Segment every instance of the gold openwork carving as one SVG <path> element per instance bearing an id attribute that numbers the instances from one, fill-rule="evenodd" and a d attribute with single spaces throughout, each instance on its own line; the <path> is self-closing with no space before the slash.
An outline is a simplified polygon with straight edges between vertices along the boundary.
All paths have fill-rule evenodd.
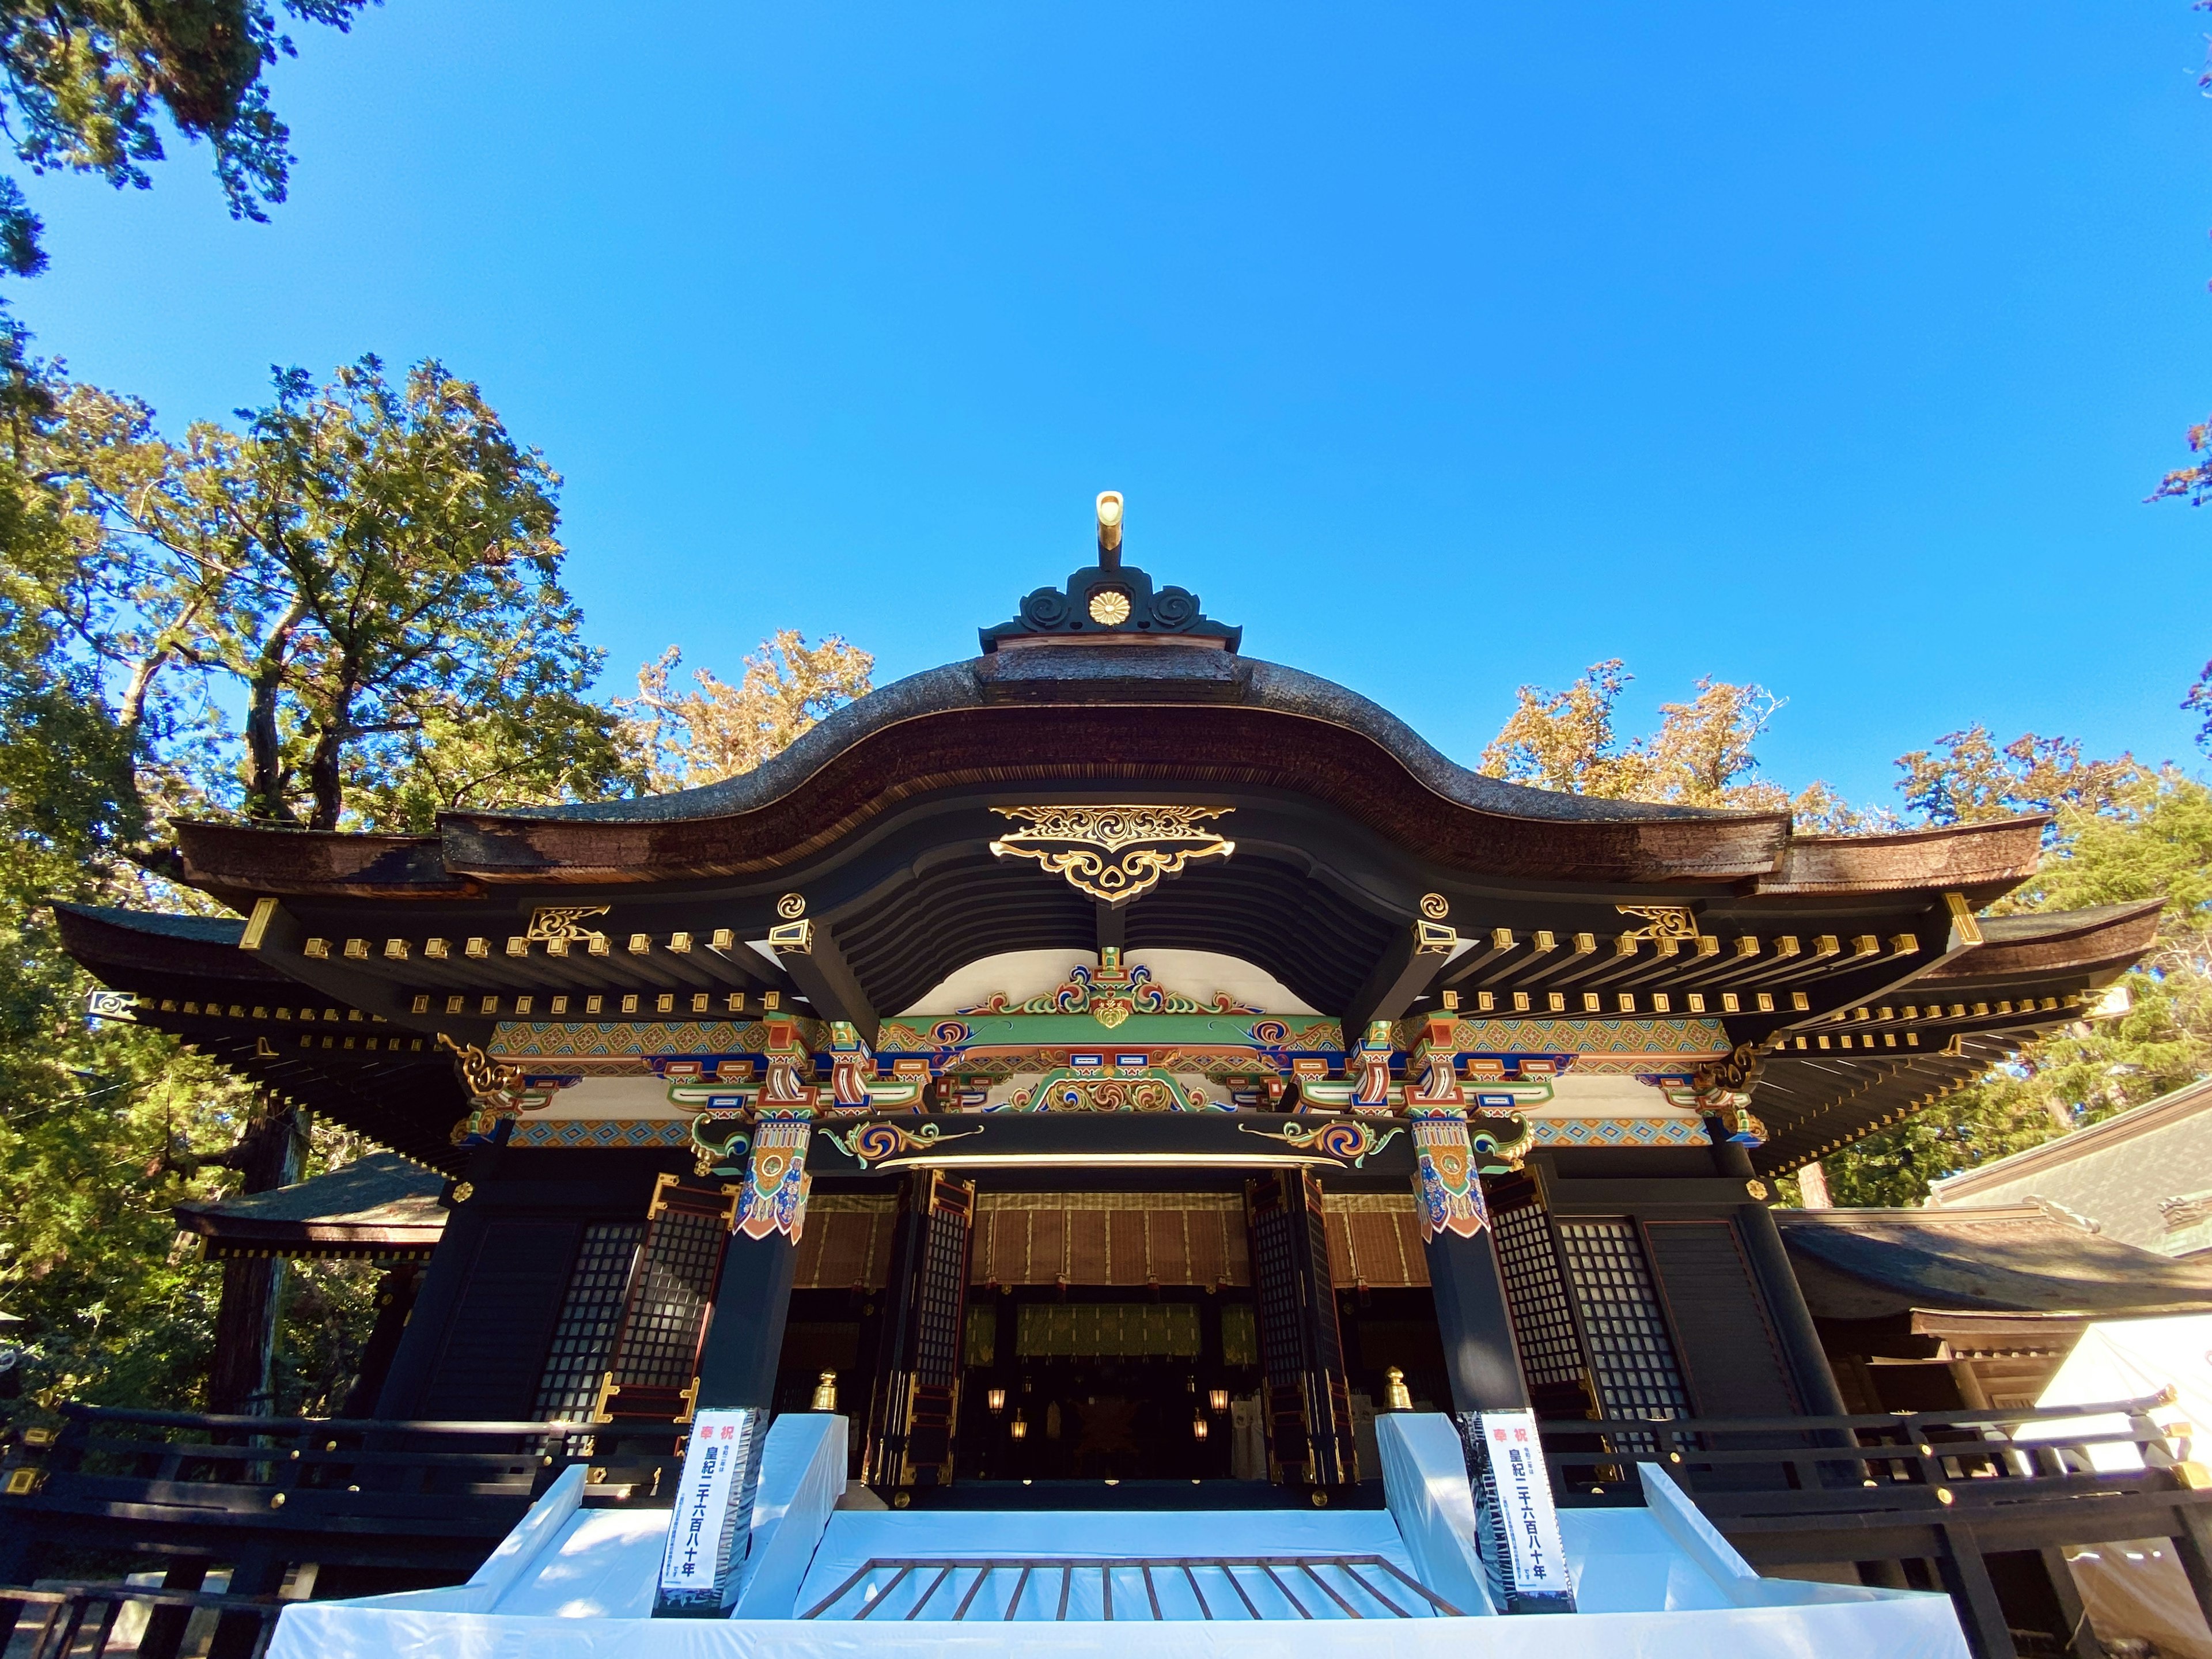
<path id="1" fill-rule="evenodd" d="M 989 843 L 994 855 L 1035 859 L 1047 872 L 1060 875 L 1079 890 L 1113 905 L 1142 896 L 1164 878 L 1180 873 L 1192 859 L 1231 856 L 1236 843 L 1201 824 L 1225 816 L 1232 808 L 1174 805 L 1052 805 L 992 809 L 1023 826 Z"/>
<path id="2" fill-rule="evenodd" d="M 540 906 L 533 910 L 524 937 L 531 941 L 591 942 L 601 940 L 605 936 L 599 932 L 584 927 L 581 924 L 589 918 L 608 915 L 611 906 Z"/>
<path id="3" fill-rule="evenodd" d="M 776 915 L 787 921 L 795 921 L 804 916 L 806 909 L 806 901 L 803 895 L 794 891 L 780 896 L 775 906 Z"/>
<path id="4" fill-rule="evenodd" d="M 1687 907 L 1660 905 L 1637 905 L 1621 904 L 1615 907 L 1621 915 L 1642 919 L 1646 926 L 1628 930 L 1624 937 L 1640 939 L 1695 939 L 1700 936 L 1694 913 Z"/>
<path id="5" fill-rule="evenodd" d="M 1442 894 L 1431 892 L 1424 895 L 1419 902 L 1420 915 L 1428 920 L 1440 921 L 1448 918 L 1449 908 L 1448 900 Z"/>

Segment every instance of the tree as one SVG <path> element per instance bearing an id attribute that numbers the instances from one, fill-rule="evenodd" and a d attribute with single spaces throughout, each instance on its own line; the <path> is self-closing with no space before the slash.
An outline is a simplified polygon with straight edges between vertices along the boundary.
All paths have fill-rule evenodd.
<path id="1" fill-rule="evenodd" d="M 1659 730 L 1623 743 L 1614 732 L 1615 704 L 1632 678 L 1618 658 L 1597 663 L 1564 690 L 1551 692 L 1529 684 L 1518 688 L 1516 710 L 1484 751 L 1477 769 L 1490 775 L 1564 793 L 1751 811 L 1791 811 L 1808 826 L 1832 832 L 1870 827 L 1870 815 L 1855 811 L 1826 785 L 1816 781 L 1796 799 L 1759 775 L 1754 746 L 1784 702 L 1761 686 L 1700 678 L 1690 702 L 1663 704 Z"/>
<path id="2" fill-rule="evenodd" d="M 352 822 L 419 831 L 443 808 L 596 796 L 644 781 L 619 719 L 588 695 L 603 658 L 582 641 L 580 613 L 559 583 L 558 478 L 537 452 L 517 446 L 477 389 L 428 360 L 395 389 L 368 356 L 319 386 L 296 368 L 276 374 L 274 399 L 236 431 L 203 421 L 175 444 L 161 438 L 145 406 L 84 386 L 66 388 L 52 420 L 30 426 L 20 463 L 56 493 L 76 556 L 47 591 L 47 628 L 71 637 L 111 690 L 114 722 L 133 758 L 135 823 L 149 833 L 163 809 L 236 810 L 254 819 L 328 830 Z M 221 718 L 226 692 L 244 707 L 235 744 Z M 162 868 L 158 843 L 139 855 Z"/>
<path id="3" fill-rule="evenodd" d="M 2078 741 L 2027 733 L 1999 750 L 1985 726 L 1980 724 L 1947 734 L 1933 750 L 1911 751 L 1896 763 L 1905 775 L 1899 784 L 1909 811 L 1920 822 L 1952 824 L 2079 807 L 2093 814 L 2110 811 L 2144 776 L 2143 769 L 2127 753 L 2112 761 L 2083 761 Z"/>
<path id="4" fill-rule="evenodd" d="M 734 687 L 702 668 L 693 675 L 700 690 L 678 696 L 670 687 L 682 653 L 675 646 L 639 672 L 639 696 L 627 703 L 641 742 L 654 757 L 656 779 L 670 787 L 699 785 L 755 769 L 838 707 L 868 693 L 875 659 L 835 634 L 811 647 L 796 629 L 781 629 L 743 659 L 744 673 Z"/>
<path id="5" fill-rule="evenodd" d="M 149 187 L 148 163 L 162 159 L 161 113 L 188 141 L 207 140 L 232 216 L 264 221 L 268 206 L 285 199 L 289 169 L 289 131 L 270 106 L 262 72 L 295 48 L 262 0 L 12 0 L 0 9 L 0 111 L 19 159 L 38 173 L 60 170 L 95 173 L 116 187 Z M 0 271 L 27 277 L 45 268 L 40 226 L 15 181 L 0 178 Z M 345 31 L 368 0 L 283 0 L 289 17 Z"/>
<path id="6" fill-rule="evenodd" d="M 203 896 L 168 884 L 167 817 L 177 811 L 392 829 L 425 829 L 440 806 L 599 794 L 644 781 L 621 717 L 587 698 L 600 658 L 580 642 L 580 618 L 559 583 L 556 475 L 510 437 L 475 388 L 426 363 L 392 389 L 370 359 L 319 386 L 282 374 L 273 402 L 236 430 L 204 422 L 172 444 L 142 404 L 62 380 L 21 357 L 0 374 L 0 945 L 9 962 L 0 999 L 0 1309 L 22 1317 L 33 1399 L 186 1406 L 208 1399 L 208 1360 L 221 1304 L 257 1334 L 279 1290 L 266 1262 L 222 1274 L 173 1248 L 172 1205 L 285 1176 L 301 1136 L 276 1102 L 149 1029 L 84 1018 L 85 978 L 58 948 L 49 907 L 54 899 L 207 909 Z M 238 1374 L 216 1381 L 236 1404 L 273 1379 L 276 1409 L 331 1408 L 343 1398 L 372 1291 L 365 1267 L 300 1264 L 266 1361 L 255 1341 Z M 304 1136 L 308 1174 L 352 1155 L 355 1138 L 317 1123 Z M 225 722 L 229 706 L 246 711 L 244 734 Z"/>
<path id="7" fill-rule="evenodd" d="M 2075 1022 L 2024 1047 L 2018 1057 L 1896 1128 L 1854 1145 L 1823 1161 L 1832 1199 L 1841 1204 L 1918 1204 L 1933 1182 L 2144 1103 L 2212 1072 L 2212 790 L 2170 768 L 2154 773 L 2128 762 L 2130 776 L 2107 787 L 2082 788 L 2083 767 L 2060 767 L 2049 775 L 2052 793 L 2022 799 L 2024 808 L 2057 811 L 2051 844 L 2037 878 L 2006 901 L 2014 910 L 2070 909 L 2164 896 L 2158 939 L 2149 957 L 2120 981 L 2113 1013 Z M 1925 756 L 1905 757 L 1909 781 L 1931 779 L 1943 799 L 1974 799 L 1987 775 L 1987 755 L 1979 745 L 1966 744 L 1958 777 L 1937 778 Z"/>

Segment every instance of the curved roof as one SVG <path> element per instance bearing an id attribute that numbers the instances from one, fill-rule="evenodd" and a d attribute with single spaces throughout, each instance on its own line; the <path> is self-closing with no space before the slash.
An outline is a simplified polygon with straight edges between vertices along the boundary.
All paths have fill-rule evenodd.
<path id="1" fill-rule="evenodd" d="M 1155 793 L 1275 793 L 1316 800 L 1443 869 L 1480 878 L 1600 884 L 1745 883 L 1788 896 L 1948 888 L 1984 902 L 2033 872 L 2043 820 L 2028 818 L 1874 837 L 1792 837 L 1788 813 L 1726 811 L 1547 792 L 1488 777 L 1456 764 L 1373 702 L 1316 676 L 1217 649 L 1148 640 L 1032 645 L 913 675 L 840 709 L 757 770 L 699 788 L 625 801 L 445 815 L 435 836 L 337 835 L 210 823 L 179 826 L 186 872 L 198 884 L 222 892 L 468 895 L 500 883 L 616 884 L 771 877 L 911 804 L 958 793 L 1013 801 L 1140 786 Z"/>

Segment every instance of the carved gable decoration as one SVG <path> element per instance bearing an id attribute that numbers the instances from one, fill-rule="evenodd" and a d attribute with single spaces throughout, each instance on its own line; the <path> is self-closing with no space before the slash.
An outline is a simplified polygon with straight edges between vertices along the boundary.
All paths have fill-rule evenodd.
<path id="1" fill-rule="evenodd" d="M 1118 905 L 1143 895 L 1165 877 L 1180 874 L 1190 860 L 1231 855 L 1236 844 L 1202 823 L 1227 815 L 1232 808 L 1179 805 L 1042 805 L 991 809 L 1020 825 L 989 844 L 994 856 L 1029 858 L 1096 899 Z"/>

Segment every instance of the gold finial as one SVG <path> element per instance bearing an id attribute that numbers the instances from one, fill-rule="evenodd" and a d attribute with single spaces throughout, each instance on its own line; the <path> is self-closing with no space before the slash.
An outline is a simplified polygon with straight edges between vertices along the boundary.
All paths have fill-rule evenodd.
<path id="1" fill-rule="evenodd" d="M 1109 568 L 1119 568 L 1123 509 L 1123 499 L 1119 492 L 1109 490 L 1098 494 L 1096 505 L 1100 566 Z"/>
<path id="2" fill-rule="evenodd" d="M 836 1372 L 833 1370 L 823 1370 L 812 1395 L 811 1410 L 817 1412 L 835 1413 L 837 1409 Z"/>
<path id="3" fill-rule="evenodd" d="M 1402 1368 L 1393 1366 L 1386 1369 L 1385 1410 L 1410 1411 L 1413 1408 Z"/>

